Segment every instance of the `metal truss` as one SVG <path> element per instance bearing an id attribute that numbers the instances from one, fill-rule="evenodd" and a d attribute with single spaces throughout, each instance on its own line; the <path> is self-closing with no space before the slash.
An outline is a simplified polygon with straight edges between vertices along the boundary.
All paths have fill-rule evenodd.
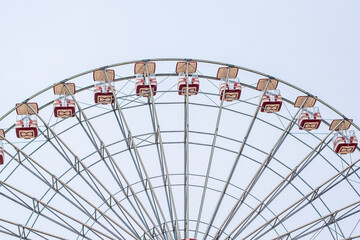
<path id="1" fill-rule="evenodd" d="M 195 59 L 149 59 L 132 61 L 100 67 L 76 75 L 54 84 L 29 97 L 23 103 L 36 113 L 29 103 L 38 102 L 40 111 L 36 115 L 38 122 L 38 136 L 34 139 L 21 141 L 14 136 L 15 107 L 0 117 L 0 126 L 5 129 L 6 136 L 0 139 L 4 144 L 5 164 L 0 167 L 0 236 L 22 239 L 147 239 L 157 240 L 204 239 L 322 239 L 357 239 L 360 233 L 359 218 L 360 177 L 359 172 L 360 148 L 350 156 L 336 154 L 332 149 L 331 140 L 334 130 L 330 131 L 326 129 L 334 118 L 346 121 L 350 119 L 321 99 L 315 97 L 326 117 L 322 120 L 322 128 L 317 131 L 298 130 L 298 117 L 303 105 L 298 109 L 292 109 L 296 96 L 315 96 L 285 81 L 264 73 L 231 64 Z M 219 67 L 238 68 L 242 87 L 242 97 L 229 102 L 224 101 L 225 90 L 220 101 L 218 80 L 214 74 Z M 159 87 L 155 93 L 150 86 L 148 97 L 138 96 L 134 89 L 133 65 L 141 61 L 146 68 L 145 75 L 149 75 L 148 63 L 154 62 L 167 71 L 156 72 Z M 106 69 L 113 69 L 121 75 L 114 78 L 115 90 L 111 88 L 112 104 L 93 103 L 91 73 L 97 70 L 103 71 L 107 83 L 111 84 Z M 173 70 L 179 60 L 186 64 L 185 79 L 190 77 L 188 70 L 189 63 L 195 60 L 198 64 L 198 74 L 201 81 L 200 90 L 197 95 L 190 95 L 188 87 L 184 96 L 178 96 L 177 75 Z M 60 83 L 64 84 L 76 106 L 76 114 L 64 119 L 54 119 L 51 99 L 52 87 Z M 283 94 L 283 104 L 287 111 L 260 114 L 261 100 L 273 79 L 278 81 Z M 263 92 L 257 91 L 255 86 L 257 79 L 266 77 L 268 81 Z M 68 86 L 69 81 L 77 85 L 76 94 L 72 94 Z M 351 127 L 360 137 L 360 127 L 353 121 Z M 234 81 L 227 75 L 225 81 L 226 85 Z M 297 148 L 301 149 L 301 154 L 293 154 Z"/>

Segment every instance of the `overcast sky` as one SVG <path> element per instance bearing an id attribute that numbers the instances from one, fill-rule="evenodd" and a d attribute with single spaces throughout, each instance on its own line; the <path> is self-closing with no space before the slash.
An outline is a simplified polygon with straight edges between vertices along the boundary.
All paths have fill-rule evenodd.
<path id="1" fill-rule="evenodd" d="M 97 0 L 0 0 L 0 109 L 0 117 L 20 102 L 37 92 L 57 82 L 76 74 L 98 67 L 130 60 L 153 58 L 196 58 L 231 63 L 263 72 L 289 82 L 317 96 L 360 125 L 360 116 L 359 97 L 360 81 L 358 73 L 360 62 L 360 0 L 300 0 L 296 1 L 282 0 L 221 1 L 209 0 L 158 1 L 144 0 L 133 1 Z M 0 123 L 0 128 L 8 128 Z M 93 83 L 90 79 L 88 85 Z"/>
<path id="2" fill-rule="evenodd" d="M 360 117 L 360 109 L 354 107 L 358 100 L 360 83 L 358 73 L 360 62 L 360 1 L 355 0 L 337 1 L 332 0 L 314 1 L 307 0 L 295 1 L 280 0 L 232 1 L 158 1 L 64 0 L 60 1 L 20 0 L 9 1 L 0 0 L 0 28 L 1 32 L 0 45 L 0 77 L 2 84 L 0 111 L 1 115 L 20 101 L 53 83 L 83 71 L 108 64 L 137 59 L 167 57 L 181 57 L 217 60 L 251 68 L 270 74 L 292 83 L 316 95 L 358 122 Z"/>

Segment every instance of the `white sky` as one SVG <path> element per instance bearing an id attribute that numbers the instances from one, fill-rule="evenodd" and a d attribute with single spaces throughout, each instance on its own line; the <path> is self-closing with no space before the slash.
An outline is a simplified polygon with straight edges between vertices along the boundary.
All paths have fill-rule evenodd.
<path id="1" fill-rule="evenodd" d="M 360 0 L 306 0 L 290 1 L 286 0 L 220 1 L 209 0 L 193 1 L 168 1 L 62 0 L 43 1 L 39 0 L 0 0 L 0 78 L 2 85 L 0 93 L 0 117 L 19 102 L 54 83 L 81 72 L 97 67 L 131 60 L 153 58 L 196 58 L 230 63 L 261 71 L 289 82 L 317 96 L 337 109 L 360 125 L 359 93 L 360 85 L 358 71 L 360 64 Z"/>
<path id="2" fill-rule="evenodd" d="M 222 61 L 259 70 L 290 82 L 316 95 L 358 122 L 360 118 L 360 110 L 354 107 L 357 102 L 360 83 L 357 78 L 360 64 L 360 2 L 356 0 L 338 1 L 327 0 L 319 1 L 288 1 L 284 0 L 268 1 L 124 1 L 97 0 L 60 1 L 18 0 L 10 1 L 0 0 L 0 58 L 2 89 L 0 97 L 0 110 L 1 114 L 29 96 L 53 83 L 80 72 L 97 67 L 119 62 L 138 59 L 165 57 L 187 57 Z"/>

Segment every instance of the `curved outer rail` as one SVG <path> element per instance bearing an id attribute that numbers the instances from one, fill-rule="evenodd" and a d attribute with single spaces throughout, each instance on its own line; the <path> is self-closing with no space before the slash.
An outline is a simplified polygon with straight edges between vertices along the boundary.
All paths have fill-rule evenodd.
<path id="1" fill-rule="evenodd" d="M 154 58 L 152 59 L 142 59 L 130 61 L 123 62 L 104 66 L 96 68 L 77 74 L 58 82 L 36 93 L 23 101 L 23 103 L 27 102 L 32 99 L 36 97 L 50 89 L 55 85 L 61 83 L 65 83 L 71 80 L 90 73 L 94 71 L 108 68 L 121 66 L 124 65 L 133 64 L 137 62 L 152 61 L 158 62 L 165 61 L 190 61 L 188 60 L 196 61 L 201 63 L 205 63 L 218 65 L 225 66 L 235 67 L 241 70 L 249 72 L 260 75 L 265 77 L 274 79 L 278 81 L 307 95 L 313 97 L 318 101 L 336 113 L 341 117 L 346 120 L 350 119 L 344 115 L 338 110 L 327 103 L 323 100 L 304 90 L 286 81 L 259 71 L 232 64 L 215 61 L 206 60 L 200 59 L 178 58 Z M 0 122 L 8 115 L 16 109 L 16 107 L 14 107 L 6 113 L 0 117 Z M 360 131 L 360 127 L 356 123 L 352 122 L 352 124 L 356 129 Z"/>
<path id="2" fill-rule="evenodd" d="M 241 70 L 253 73 L 262 76 L 269 78 L 274 79 L 296 90 L 309 96 L 313 97 L 322 104 L 337 114 L 343 119 L 348 120 L 348 118 L 343 115 L 337 110 L 325 102 L 302 89 L 295 86 L 285 81 L 263 73 L 250 69 L 230 64 L 212 61 L 194 59 L 163 58 L 161 59 L 150 59 L 130 61 L 101 67 L 84 72 L 63 80 L 48 87 L 36 93 L 30 97 L 23 101 L 24 104 L 51 89 L 54 85 L 67 82 L 71 80 L 87 74 L 91 73 L 96 70 L 103 70 L 107 68 L 117 67 L 119 66 L 133 64 L 137 62 L 146 61 L 153 61 L 157 62 L 166 61 L 182 61 L 191 60 L 203 63 L 225 66 L 235 67 Z M 16 109 L 16 106 L 8 112 L 3 115 L 0 119 L 0 121 L 4 119 Z M 126 77 L 122 77 L 117 79 L 117 81 L 128 80 L 134 78 L 134 76 L 129 75 Z M 156 76 L 176 76 L 176 74 L 161 73 Z M 202 75 L 198 77 L 207 78 L 213 80 L 218 80 L 213 76 L 208 76 Z M 49 101 L 41 106 L 40 109 L 44 108 L 51 105 L 52 101 Z M 89 85 L 89 86 L 81 88 L 78 92 L 91 88 L 94 85 Z M 352 123 L 355 128 L 360 131 L 360 128 L 356 124 Z M 287 102 L 292 104 L 293 102 L 285 98 L 283 100 Z M 244 83 L 244 85 L 253 89 L 255 88 Z M 13 127 L 8 128 L 7 131 L 13 128 Z M 217 95 L 217 94 L 208 93 L 208 94 Z"/>

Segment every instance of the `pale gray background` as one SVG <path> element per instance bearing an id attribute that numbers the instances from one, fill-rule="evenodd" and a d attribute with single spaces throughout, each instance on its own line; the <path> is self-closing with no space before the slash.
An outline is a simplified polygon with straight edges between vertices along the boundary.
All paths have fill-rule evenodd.
<path id="1" fill-rule="evenodd" d="M 215 60 L 231 63 L 255 69 L 279 77 L 313 93 L 358 122 L 360 115 L 358 95 L 360 85 L 358 74 L 360 63 L 360 1 L 356 0 L 289 1 L 285 0 L 227 1 L 129 1 L 94 0 L 40 1 L 17 0 L 10 1 L 0 0 L 0 54 L 1 78 L 0 111 L 1 115 L 22 100 L 53 83 L 83 71 L 108 64 L 137 59 L 165 57 L 182 57 Z"/>
<path id="2" fill-rule="evenodd" d="M 314 94 L 345 114 L 359 125 L 360 115 L 358 104 L 360 82 L 358 74 L 360 63 L 360 1 L 306 0 L 291 1 L 287 0 L 237 1 L 151 1 L 69 0 L 58 1 L 0 0 L 0 78 L 1 82 L 0 101 L 0 116 L 31 95 L 52 84 L 75 74 L 97 67 L 130 60 L 151 58 L 172 57 L 196 58 L 227 62 L 261 71 L 285 80 Z"/>

